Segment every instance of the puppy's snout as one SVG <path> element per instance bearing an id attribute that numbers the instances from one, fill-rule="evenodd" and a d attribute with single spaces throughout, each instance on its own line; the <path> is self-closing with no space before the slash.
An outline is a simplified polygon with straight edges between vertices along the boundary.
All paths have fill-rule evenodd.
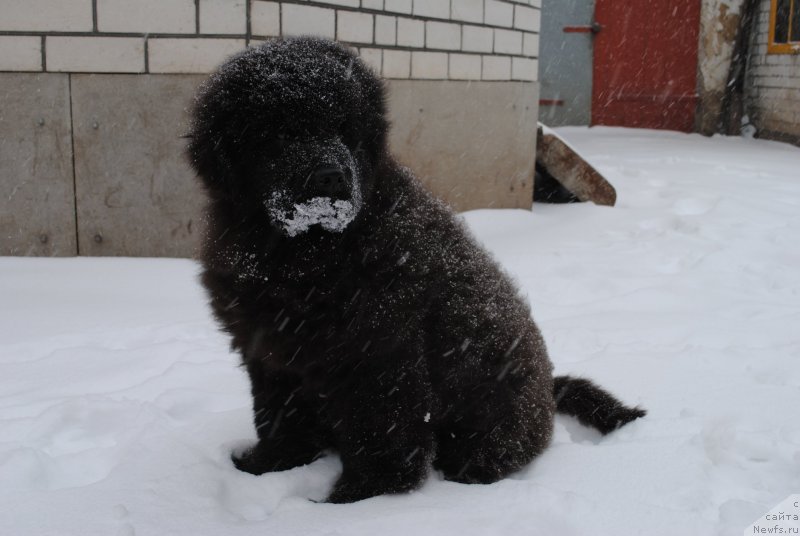
<path id="1" fill-rule="evenodd" d="M 323 166 L 312 172 L 309 183 L 309 188 L 310 192 L 313 197 L 322 197 L 343 198 L 349 195 L 345 172 L 341 168 L 332 166 Z"/>

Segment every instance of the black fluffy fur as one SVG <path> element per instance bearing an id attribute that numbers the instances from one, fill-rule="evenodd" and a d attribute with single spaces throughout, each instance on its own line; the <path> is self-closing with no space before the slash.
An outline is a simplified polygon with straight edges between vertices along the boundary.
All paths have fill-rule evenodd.
<path id="1" fill-rule="evenodd" d="M 388 152 L 383 83 L 347 49 L 326 40 L 297 38 L 270 42 L 232 57 L 203 85 L 195 101 L 188 156 L 208 192 L 209 229 L 204 248 L 202 281 L 210 294 L 212 309 L 241 357 L 251 380 L 258 444 L 233 461 L 239 469 L 255 474 L 282 470 L 311 462 L 327 448 L 340 452 L 344 470 L 328 500 L 347 503 L 377 495 L 413 490 L 423 482 L 431 463 L 449 479 L 467 483 L 492 483 L 525 466 L 550 443 L 556 406 L 552 369 L 542 337 L 515 286 L 446 206 L 423 189 L 409 170 L 398 165 Z M 354 218 L 340 230 L 313 224 L 297 232 L 285 222 L 294 205 L 319 195 L 308 191 L 309 179 L 321 165 L 342 168 L 347 186 L 337 194 L 357 208 Z M 574 382 L 575 387 L 557 406 L 605 432 L 644 413 L 627 409 L 605 392 Z"/>
<path id="2" fill-rule="evenodd" d="M 609 393 L 586 379 L 564 376 L 554 377 L 554 395 L 558 411 L 565 414 L 576 417 L 583 425 L 595 428 L 605 435 L 638 418 L 645 416 L 646 412 L 639 408 L 630 408 L 624 405 Z"/>

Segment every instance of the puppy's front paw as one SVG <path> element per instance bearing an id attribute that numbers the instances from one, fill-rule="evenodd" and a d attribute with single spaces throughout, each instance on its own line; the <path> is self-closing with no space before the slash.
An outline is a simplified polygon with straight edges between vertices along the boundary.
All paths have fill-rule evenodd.
<path id="1" fill-rule="evenodd" d="M 420 487 L 427 473 L 427 464 L 418 464 L 401 472 L 387 472 L 381 473 L 373 472 L 358 474 L 346 471 L 338 480 L 326 502 L 333 503 L 350 503 L 385 494 L 397 494 L 410 492 Z"/>
<path id="2" fill-rule="evenodd" d="M 268 465 L 256 455 L 256 446 L 240 454 L 234 453 L 231 454 L 231 460 L 236 468 L 241 471 L 255 475 L 259 475 L 270 471 Z"/>
<path id="3" fill-rule="evenodd" d="M 366 499 L 384 493 L 384 491 L 371 489 L 363 483 L 351 482 L 340 478 L 326 502 L 339 504 L 350 503 Z"/>
<path id="4" fill-rule="evenodd" d="M 256 475 L 260 475 L 264 473 L 282 471 L 310 463 L 323 454 L 317 451 L 299 452 L 291 452 L 291 449 L 282 449 L 272 447 L 260 441 L 257 445 L 240 454 L 232 453 L 231 459 L 235 467 L 241 471 Z"/>

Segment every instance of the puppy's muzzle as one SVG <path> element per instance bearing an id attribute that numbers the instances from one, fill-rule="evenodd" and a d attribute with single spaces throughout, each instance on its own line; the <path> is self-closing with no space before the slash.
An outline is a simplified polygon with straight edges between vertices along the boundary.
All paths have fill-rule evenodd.
<path id="1" fill-rule="evenodd" d="M 324 165 L 311 172 L 307 187 L 307 195 L 312 198 L 317 197 L 327 197 L 333 199 L 348 199 L 350 194 L 345 171 L 337 166 Z"/>

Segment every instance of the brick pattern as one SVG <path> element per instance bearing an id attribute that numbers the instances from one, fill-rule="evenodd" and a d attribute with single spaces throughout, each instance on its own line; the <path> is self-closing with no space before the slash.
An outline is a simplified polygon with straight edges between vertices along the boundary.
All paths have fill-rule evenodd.
<path id="1" fill-rule="evenodd" d="M 310 34 L 336 39 L 355 48 L 377 73 L 387 78 L 406 79 L 536 81 L 541 0 L 103 0 L 0 0 L 0 71 L 116 72 L 123 73 L 209 73 L 226 55 L 277 36 Z"/>
<path id="2" fill-rule="evenodd" d="M 758 15 L 755 21 L 747 72 L 746 110 L 751 120 L 760 133 L 768 137 L 785 138 L 791 141 L 800 141 L 800 54 L 769 54 L 767 49 L 769 36 L 770 0 L 761 0 Z"/>
<path id="3" fill-rule="evenodd" d="M 35 36 L 0 36 L 0 71 L 40 71 L 42 67 L 42 59 L 41 48 L 42 38 Z"/>

